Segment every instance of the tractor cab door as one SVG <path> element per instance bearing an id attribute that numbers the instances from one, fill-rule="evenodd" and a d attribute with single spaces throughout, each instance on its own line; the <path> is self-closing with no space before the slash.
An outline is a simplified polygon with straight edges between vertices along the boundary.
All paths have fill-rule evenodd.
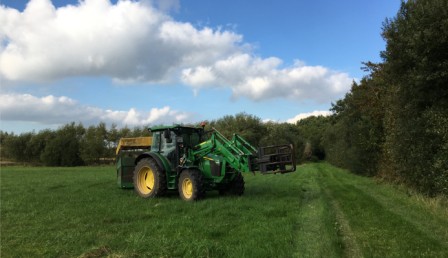
<path id="1" fill-rule="evenodd" d="M 188 129 L 190 128 L 185 128 L 182 130 L 178 131 L 178 134 L 176 140 L 176 149 L 178 156 L 178 161 L 180 166 L 184 165 L 186 156 L 188 151 L 188 149 L 192 148 L 198 144 L 200 143 L 200 135 L 196 130 Z M 183 169 L 179 167 L 180 170 Z"/>
<path id="2" fill-rule="evenodd" d="M 177 141 L 177 137 L 174 131 L 168 129 L 164 131 L 163 131 L 162 135 L 160 153 L 168 159 L 171 165 L 172 170 L 175 170 L 178 166 L 179 154 Z"/>
<path id="3" fill-rule="evenodd" d="M 172 171 L 180 172 L 185 161 L 185 155 L 187 155 L 188 149 L 193 147 L 200 143 L 201 137 L 201 133 L 197 129 L 180 127 L 180 128 L 167 129 L 161 132 L 160 133 L 161 137 L 160 148 L 160 153 L 168 159 L 171 165 Z"/>

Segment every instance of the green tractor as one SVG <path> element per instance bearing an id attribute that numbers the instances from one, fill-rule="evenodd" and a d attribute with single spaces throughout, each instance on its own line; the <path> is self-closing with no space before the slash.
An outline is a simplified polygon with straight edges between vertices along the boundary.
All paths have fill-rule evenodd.
<path id="1" fill-rule="evenodd" d="M 244 178 L 241 173 L 259 171 L 264 174 L 271 173 L 282 173 L 293 172 L 296 168 L 292 145 L 283 145 L 263 147 L 257 149 L 235 133 L 230 140 L 226 138 L 214 128 L 210 131 L 205 131 L 203 127 L 192 127 L 177 125 L 172 126 L 161 126 L 149 128 L 153 137 L 125 138 L 121 139 L 117 149 L 116 167 L 117 171 L 117 182 L 120 188 L 134 188 L 137 194 L 144 198 L 158 197 L 171 190 L 178 190 L 179 194 L 183 200 L 188 201 L 198 200 L 205 196 L 206 191 L 218 190 L 220 194 L 243 195 L 245 188 Z"/>

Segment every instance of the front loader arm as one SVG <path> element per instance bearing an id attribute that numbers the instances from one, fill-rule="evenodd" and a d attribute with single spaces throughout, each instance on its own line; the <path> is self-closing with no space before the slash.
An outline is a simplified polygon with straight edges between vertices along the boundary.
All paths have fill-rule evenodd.
<path id="1" fill-rule="evenodd" d="M 189 158 L 193 162 L 201 159 L 209 154 L 214 154 L 223 157 L 230 166 L 236 170 L 242 172 L 253 172 L 258 170 L 262 173 L 282 173 L 293 172 L 296 168 L 294 156 L 294 150 L 292 145 L 283 145 L 263 147 L 259 148 L 258 150 L 240 136 L 236 134 L 233 135 L 232 140 L 229 140 L 213 127 L 213 131 L 209 139 L 197 145 L 190 151 Z"/>
<path id="2" fill-rule="evenodd" d="M 209 140 L 207 140 L 194 147 L 191 151 L 189 156 L 198 161 L 209 154 L 213 154 L 221 156 L 231 167 L 238 171 L 243 172 L 247 172 L 251 171 L 250 166 L 251 154 L 246 153 L 240 149 L 231 141 L 227 139 L 218 131 L 213 128 L 214 131 L 212 133 Z"/>

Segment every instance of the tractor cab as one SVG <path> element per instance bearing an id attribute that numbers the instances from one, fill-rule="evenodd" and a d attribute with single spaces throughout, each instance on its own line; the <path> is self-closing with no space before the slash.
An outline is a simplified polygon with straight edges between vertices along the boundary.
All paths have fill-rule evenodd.
<path id="1" fill-rule="evenodd" d="M 201 142 L 204 130 L 201 128 L 180 126 L 179 124 L 174 126 L 165 126 L 153 127 L 149 129 L 152 133 L 153 140 L 152 141 L 152 151 L 157 152 L 163 154 L 168 153 L 175 149 L 178 146 L 193 147 Z"/>
<path id="2" fill-rule="evenodd" d="M 180 125 L 176 125 L 172 126 L 163 126 L 153 127 L 149 129 L 152 133 L 152 143 L 151 152 L 156 153 L 166 158 L 169 162 L 173 171 L 176 168 L 180 169 L 184 162 L 183 157 L 187 154 L 187 150 L 190 149 L 199 144 L 203 141 L 204 133 L 204 129 L 202 128 L 182 126 Z"/>

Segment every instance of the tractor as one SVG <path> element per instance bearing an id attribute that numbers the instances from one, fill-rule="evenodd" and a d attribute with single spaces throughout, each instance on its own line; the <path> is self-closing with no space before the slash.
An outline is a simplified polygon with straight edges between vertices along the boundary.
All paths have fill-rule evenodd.
<path id="1" fill-rule="evenodd" d="M 296 170 L 293 145 L 289 144 L 256 148 L 236 133 L 230 140 L 215 129 L 206 132 L 204 123 L 201 127 L 194 127 L 179 125 L 149 127 L 152 137 L 122 138 L 117 146 L 116 155 L 117 183 L 120 188 L 134 188 L 137 194 L 144 198 L 149 198 L 162 196 L 168 192 L 177 190 L 181 198 L 186 201 L 198 200 L 205 197 L 205 191 L 218 190 L 220 195 L 242 195 L 246 187 L 242 173 L 259 171 L 263 174 L 289 173 Z"/>

